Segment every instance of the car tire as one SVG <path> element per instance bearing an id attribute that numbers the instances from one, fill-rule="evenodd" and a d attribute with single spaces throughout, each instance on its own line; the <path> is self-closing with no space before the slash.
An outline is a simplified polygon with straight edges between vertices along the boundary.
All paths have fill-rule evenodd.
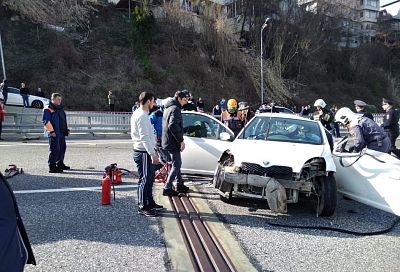
<path id="1" fill-rule="evenodd" d="M 333 215 L 335 211 L 337 203 L 337 190 L 336 181 L 334 176 L 331 172 L 328 176 L 320 176 L 316 178 L 315 186 L 316 188 L 318 197 L 317 210 L 318 215 L 326 217 Z"/>
<path id="2" fill-rule="evenodd" d="M 213 184 L 215 188 L 226 195 L 227 192 L 229 192 L 228 196 L 223 196 L 221 193 L 220 195 L 220 199 L 224 202 L 229 203 L 232 201 L 232 197 L 233 185 L 224 181 L 223 176 L 223 166 L 219 163 L 215 171 L 214 177 L 213 180 Z"/>
<path id="3" fill-rule="evenodd" d="M 31 104 L 31 106 L 32 108 L 43 109 L 44 105 L 42 101 L 36 100 L 34 100 Z"/>

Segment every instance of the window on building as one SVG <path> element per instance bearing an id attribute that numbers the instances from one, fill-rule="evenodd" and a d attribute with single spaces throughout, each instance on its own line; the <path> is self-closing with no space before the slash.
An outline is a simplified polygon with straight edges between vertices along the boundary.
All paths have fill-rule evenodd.
<path id="1" fill-rule="evenodd" d="M 363 18 L 364 16 L 364 14 L 362 10 L 360 13 L 360 18 Z"/>
<path id="2" fill-rule="evenodd" d="M 363 5 L 364 3 L 364 1 L 362 0 L 360 0 L 360 5 Z"/>

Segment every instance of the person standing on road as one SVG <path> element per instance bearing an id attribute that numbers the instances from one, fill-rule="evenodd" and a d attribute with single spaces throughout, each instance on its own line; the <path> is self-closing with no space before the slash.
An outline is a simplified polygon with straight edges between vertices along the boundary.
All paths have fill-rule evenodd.
<path id="1" fill-rule="evenodd" d="M 183 120 L 181 111 L 182 107 L 188 103 L 189 96 L 190 96 L 188 92 L 181 91 L 177 91 L 174 96 L 174 99 L 171 99 L 166 102 L 163 117 L 162 140 L 162 147 L 168 154 L 171 161 L 172 167 L 164 187 L 163 194 L 165 196 L 175 196 L 181 193 L 186 193 L 189 189 L 184 183 L 181 174 L 181 164 L 182 166 L 181 153 L 185 148 L 183 128 Z M 173 182 L 176 178 L 177 184 L 176 190 L 173 189 Z"/>
<path id="2" fill-rule="evenodd" d="M 40 97 L 45 98 L 45 95 L 42 89 L 39 87 L 37 91 L 37 92 L 36 96 Z"/>
<path id="3" fill-rule="evenodd" d="M 212 114 L 215 118 L 216 116 L 218 117 L 220 116 L 222 112 L 220 108 L 220 105 L 218 104 L 216 104 L 213 109 L 212 112 Z"/>
<path id="4" fill-rule="evenodd" d="M 1 137 L 2 131 L 2 123 L 4 122 L 5 116 L 4 101 L 5 100 L 0 98 L 0 141 L 1 141 L 5 140 Z"/>
<path id="5" fill-rule="evenodd" d="M 137 167 L 139 176 L 139 184 L 137 192 L 138 196 L 138 207 L 139 205 L 138 213 L 147 217 L 153 217 L 157 215 L 155 211 L 164 208 L 160 205 L 156 204 L 153 198 L 153 194 L 152 194 L 155 175 L 154 165 L 159 164 L 159 157 L 156 150 L 156 139 L 153 128 L 150 121 L 149 114 L 155 103 L 153 94 L 146 92 L 142 92 L 139 97 L 140 107 L 133 112 L 131 119 L 131 138 L 132 136 L 134 150 L 133 157 Z"/>
<path id="6" fill-rule="evenodd" d="M 108 95 L 109 108 L 111 112 L 114 112 L 115 110 L 115 96 L 112 91 L 113 90 L 109 90 Z"/>
<path id="7" fill-rule="evenodd" d="M 65 137 L 69 135 L 69 131 L 66 118 L 66 115 L 61 105 L 62 101 L 62 96 L 58 93 L 53 93 L 51 96 L 51 101 L 49 105 L 43 109 L 43 116 L 42 120 L 45 128 L 45 133 L 49 139 L 49 155 L 48 159 L 49 169 L 49 173 L 61 173 L 65 170 L 70 170 L 70 167 L 64 164 L 64 160 L 66 149 L 66 141 Z"/>
<path id="8" fill-rule="evenodd" d="M 399 152 L 397 151 L 396 144 L 396 139 L 398 138 L 399 134 L 399 123 L 398 125 L 399 118 L 396 110 L 393 105 L 393 101 L 389 100 L 390 99 L 383 98 L 382 103 L 382 107 L 385 111 L 386 113 L 384 117 L 382 127 L 383 127 L 391 142 L 391 151 L 398 155 Z"/>
<path id="9" fill-rule="evenodd" d="M 242 129 L 243 127 L 242 121 L 240 119 L 240 114 L 238 114 L 238 104 L 236 100 L 237 99 L 229 99 L 227 105 L 227 111 L 223 111 L 221 115 L 221 122 L 222 122 L 233 131 L 235 136 L 237 136 Z"/>
<path id="10" fill-rule="evenodd" d="M 21 83 L 20 93 L 22 97 L 23 101 L 23 106 L 25 107 L 29 107 L 29 95 L 30 93 L 28 88 L 27 88 L 25 83 Z"/>
<path id="11" fill-rule="evenodd" d="M 366 112 L 365 110 L 365 106 L 367 106 L 367 103 L 361 100 L 355 100 L 354 102 L 355 108 L 358 114 L 360 114 L 365 117 L 370 118 L 368 119 L 374 120 L 374 119 L 373 115 L 369 112 Z"/>
<path id="12" fill-rule="evenodd" d="M 2 92 L 4 101 L 4 105 L 6 105 L 8 98 L 8 92 L 9 92 L 8 88 L 8 84 L 7 80 L 4 79 L 2 83 L 0 85 L 0 91 Z"/>

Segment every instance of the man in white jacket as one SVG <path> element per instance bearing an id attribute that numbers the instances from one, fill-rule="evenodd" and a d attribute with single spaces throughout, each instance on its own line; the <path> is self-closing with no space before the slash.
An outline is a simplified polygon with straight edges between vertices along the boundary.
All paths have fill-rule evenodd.
<path id="1" fill-rule="evenodd" d="M 155 103 L 153 94 L 145 92 L 142 92 L 139 97 L 140 107 L 132 114 L 131 121 L 131 135 L 133 142 L 134 153 L 133 154 L 133 158 L 137 166 L 139 176 L 138 197 L 139 214 L 149 217 L 153 217 L 157 215 L 155 211 L 163 208 L 162 206 L 155 203 L 152 193 L 155 174 L 154 165 L 159 163 L 159 158 L 156 149 L 156 137 L 150 121 L 149 114 L 150 110 L 153 108 Z"/>

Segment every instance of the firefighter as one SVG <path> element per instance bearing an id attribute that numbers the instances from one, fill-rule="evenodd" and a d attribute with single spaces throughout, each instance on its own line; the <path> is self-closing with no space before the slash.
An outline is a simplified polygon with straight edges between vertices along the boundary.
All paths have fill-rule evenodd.
<path id="1" fill-rule="evenodd" d="M 333 126 L 332 124 L 334 120 L 334 114 L 326 107 L 327 105 L 323 99 L 317 99 L 314 104 L 314 106 L 318 111 L 319 115 L 318 116 L 319 120 L 322 124 L 328 131 L 332 132 L 333 128 Z"/>
<path id="2" fill-rule="evenodd" d="M 370 149 L 386 153 L 389 153 L 391 144 L 389 139 L 382 128 L 368 117 L 361 116 L 353 112 L 348 108 L 340 108 L 337 112 L 335 117 L 336 121 L 342 123 L 349 131 L 354 140 L 354 146 L 350 148 L 350 152 L 359 152 L 366 147 Z"/>
<path id="3" fill-rule="evenodd" d="M 361 100 L 355 100 L 354 102 L 355 108 L 358 114 L 362 114 L 363 116 L 372 119 L 370 120 L 374 120 L 374 119 L 373 115 L 369 112 L 367 112 L 365 111 L 365 107 L 368 104 Z"/>
<path id="4" fill-rule="evenodd" d="M 221 115 L 221 121 L 233 131 L 235 136 L 237 136 L 243 127 L 242 122 L 239 117 L 240 117 L 238 113 L 238 104 L 236 100 L 234 99 L 230 99 L 227 103 L 227 111 L 224 111 Z"/>
<path id="5" fill-rule="evenodd" d="M 49 156 L 48 160 L 49 168 L 49 173 L 62 173 L 64 169 L 69 171 L 70 167 L 64 164 L 64 160 L 66 149 L 66 142 L 65 137 L 69 135 L 69 131 L 68 127 L 65 113 L 62 106 L 61 107 L 62 98 L 61 94 L 57 93 L 53 93 L 51 96 L 51 101 L 49 105 L 44 108 L 42 121 L 45 129 L 45 133 L 49 140 Z"/>
<path id="6" fill-rule="evenodd" d="M 396 140 L 399 135 L 399 127 L 398 123 L 399 119 L 397 112 L 393 105 L 393 101 L 389 100 L 390 99 L 383 98 L 382 103 L 382 107 L 385 111 L 386 113 L 384 117 L 382 126 L 384 130 L 388 136 L 391 142 L 391 151 L 395 153 L 396 155 L 398 154 L 397 149 L 395 144 Z"/>

